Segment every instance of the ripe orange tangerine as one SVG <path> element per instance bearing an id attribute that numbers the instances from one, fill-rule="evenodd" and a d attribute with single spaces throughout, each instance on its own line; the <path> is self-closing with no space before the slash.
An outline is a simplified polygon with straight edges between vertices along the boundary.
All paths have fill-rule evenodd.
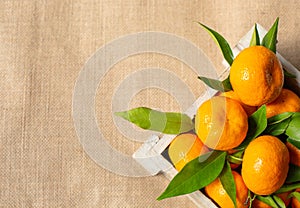
<path id="1" fill-rule="evenodd" d="M 250 143 L 245 150 L 243 158 L 242 169 L 241 173 L 244 181 L 247 187 L 254 193 L 260 195 L 267 195 L 271 194 L 280 188 L 284 184 L 289 168 L 289 153 L 287 148 L 284 143 L 274 136 L 265 135 L 257 138 L 250 142 Z"/>
<path id="2" fill-rule="evenodd" d="M 295 146 L 292 144 L 288 142 L 286 142 L 286 145 L 288 149 L 290 157 L 290 163 L 291 163 L 295 165 L 300 166 L 300 149 L 299 149 Z"/>
<path id="3" fill-rule="evenodd" d="M 197 136 L 197 135 L 190 133 L 186 133 L 178 135 L 174 138 L 169 147 L 168 152 L 170 158 L 176 169 L 179 171 L 189 162 L 202 154 L 203 154 L 209 151 L 209 150 L 201 141 Z"/>
<path id="4" fill-rule="evenodd" d="M 220 207 L 228 208 L 232 208 L 235 206 L 234 205 L 231 199 L 224 189 L 222 184 L 219 178 L 215 179 L 212 183 L 205 187 L 205 191 L 207 195 L 217 203 Z M 232 171 L 236 187 L 236 191 L 237 195 L 236 196 L 237 208 L 245 208 L 249 206 L 246 202 L 247 202 L 248 193 L 248 189 L 244 183 L 244 182 L 241 176 L 236 171 Z"/>
<path id="5" fill-rule="evenodd" d="M 251 116 L 257 109 L 257 107 L 255 106 L 250 106 L 243 103 L 235 92 L 231 90 L 232 91 L 229 91 L 221 93 L 221 96 L 223 96 L 233 99 L 237 101 L 241 104 L 248 116 Z"/>
<path id="6" fill-rule="evenodd" d="M 300 110 L 300 99 L 295 93 L 290 90 L 286 89 L 282 89 L 281 93 L 280 94 L 276 100 L 266 105 L 266 108 L 267 118 L 274 116 L 281 113 L 288 112 L 299 112 Z"/>
<path id="7" fill-rule="evenodd" d="M 280 62 L 274 53 L 270 50 L 263 46 L 252 46 L 241 51 L 238 55 L 234 60 L 231 67 L 230 72 L 230 81 L 233 89 L 243 103 L 252 106 L 260 106 L 264 104 L 269 103 L 275 100 L 279 95 L 283 86 L 284 79 L 282 67 Z"/>
<path id="8" fill-rule="evenodd" d="M 221 96 L 216 96 L 206 101 L 198 108 L 195 119 L 195 129 L 196 133 L 203 143 L 210 148 L 218 150 L 222 150 L 226 151 L 234 148 L 241 144 L 245 137 L 248 129 L 248 118 L 243 108 L 238 101 L 228 98 Z"/>

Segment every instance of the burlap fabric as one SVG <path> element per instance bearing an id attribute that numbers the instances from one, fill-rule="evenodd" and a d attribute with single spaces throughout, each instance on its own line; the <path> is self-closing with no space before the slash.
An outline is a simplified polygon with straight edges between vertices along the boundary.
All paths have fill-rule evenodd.
<path id="1" fill-rule="evenodd" d="M 164 189 L 169 182 L 162 175 L 144 178 L 130 178 L 114 174 L 98 166 L 84 151 L 76 135 L 72 118 L 72 96 L 75 83 L 80 71 L 89 57 L 99 48 L 110 41 L 124 35 L 145 31 L 159 31 L 171 33 L 185 38 L 200 47 L 211 60 L 220 73 L 223 69 L 221 62 L 222 58 L 218 48 L 213 41 L 194 21 L 200 21 L 212 27 L 224 35 L 232 46 L 257 22 L 266 28 L 270 27 L 276 17 L 280 17 L 278 51 L 296 67 L 300 68 L 300 26 L 300 3 L 296 0 L 276 1 L 272 0 L 254 1 L 212 1 L 208 0 L 190 1 L 180 0 L 176 1 L 142 0 L 137 1 L 105 0 L 100 1 L 84 0 L 1 0 L 0 5 L 0 125 L 0 207 L 174 207 L 196 207 L 184 196 L 157 202 L 156 198 Z M 103 129 L 103 133 L 113 147 L 127 154 L 132 154 L 141 144 L 127 139 L 115 128 L 111 111 L 111 98 L 115 89 L 127 75 L 141 68 L 154 67 L 164 68 L 180 77 L 190 88 L 196 97 L 201 94 L 201 86 L 196 74 L 178 60 L 166 56 L 154 54 L 142 54 L 127 59 L 115 65 L 104 77 L 97 92 L 96 101 L 96 109 L 99 126 Z M 180 111 L 180 106 L 169 94 L 157 89 L 145 89 L 136 95 L 130 104 L 131 107 L 144 105 L 169 111 Z"/>

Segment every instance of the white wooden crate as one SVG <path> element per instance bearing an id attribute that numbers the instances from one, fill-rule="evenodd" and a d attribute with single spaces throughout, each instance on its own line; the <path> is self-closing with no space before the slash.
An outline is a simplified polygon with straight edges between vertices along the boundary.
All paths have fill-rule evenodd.
<path id="1" fill-rule="evenodd" d="M 162 152 L 167 149 L 169 145 L 176 135 L 162 135 L 153 135 L 133 154 L 133 158 L 141 164 L 151 175 L 155 175 L 159 173 L 163 173 L 170 181 L 178 172 L 177 171 L 168 160 L 163 157 Z M 197 207 L 204 208 L 218 208 L 209 198 L 199 191 L 197 191 L 187 195 L 194 203 Z M 284 69 L 296 76 L 295 82 L 291 83 L 289 87 L 298 92 L 300 92 L 300 72 L 290 63 L 285 59 L 278 53 L 276 54 L 280 60 L 282 64 Z M 192 118 L 195 114 L 199 106 L 205 101 L 217 93 L 215 90 L 208 88 L 208 90 L 200 97 L 196 100 L 193 104 L 185 113 Z M 252 35 L 254 28 L 251 29 L 238 43 L 233 49 L 234 57 L 243 49 L 249 46 Z M 222 80 L 228 76 L 230 67 L 224 59 L 223 63 L 225 70 L 218 79 Z M 261 26 L 257 24 L 257 27 L 260 37 L 263 37 L 267 31 Z"/>

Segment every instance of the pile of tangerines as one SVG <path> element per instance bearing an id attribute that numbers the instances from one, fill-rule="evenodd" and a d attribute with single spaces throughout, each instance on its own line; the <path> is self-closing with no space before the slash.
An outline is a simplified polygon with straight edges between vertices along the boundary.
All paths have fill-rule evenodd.
<path id="1" fill-rule="evenodd" d="M 300 112 L 300 98 L 292 91 L 283 87 L 284 81 L 284 74 L 282 66 L 275 53 L 263 46 L 251 46 L 241 51 L 233 61 L 230 70 L 230 82 L 232 87 L 231 91 L 221 93 L 204 102 L 198 109 L 195 118 L 195 131 L 181 134 L 174 138 L 169 147 L 168 151 L 171 161 L 179 172 L 187 163 L 203 154 L 213 150 L 226 151 L 231 155 L 237 152 L 236 148 L 245 140 L 248 129 L 248 117 L 252 115 L 260 106 L 265 105 L 267 118 L 286 112 Z M 265 196 L 272 194 L 278 190 L 284 183 L 287 177 L 290 163 L 300 167 L 300 150 L 292 144 L 277 137 L 269 135 L 260 135 L 253 139 L 245 148 L 241 157 L 239 163 L 231 163 L 232 174 L 234 178 L 236 189 L 236 207 L 249 207 L 249 190 L 252 194 Z M 206 195 L 222 208 L 234 207 L 233 203 L 220 182 L 219 177 L 204 188 Z M 296 198 L 288 197 L 290 192 L 276 194 L 285 204 L 285 206 L 300 207 L 300 203 Z M 251 205 L 253 207 L 272 207 L 258 199 L 254 199 Z"/>
<path id="2" fill-rule="evenodd" d="M 230 70 L 228 78 L 222 81 L 212 79 L 204 77 L 198 77 L 209 86 L 219 91 L 216 95 L 202 103 L 197 110 L 194 120 L 185 114 L 179 113 L 165 113 L 143 107 L 121 112 L 115 114 L 142 128 L 161 132 L 167 134 L 177 135 L 168 147 L 169 158 L 179 172 L 172 180 L 166 189 L 157 199 L 158 200 L 190 193 L 200 189 L 218 205 L 225 208 L 235 207 L 240 208 L 260 208 L 264 207 L 285 208 L 289 206 L 293 208 L 300 208 L 300 98 L 291 90 L 286 87 L 285 77 L 294 77 L 283 68 L 276 54 L 278 18 L 261 41 L 256 25 L 248 48 L 244 49 L 235 58 L 228 43 L 220 34 L 200 23 L 213 37 L 221 49 L 224 58 L 230 66 Z"/>

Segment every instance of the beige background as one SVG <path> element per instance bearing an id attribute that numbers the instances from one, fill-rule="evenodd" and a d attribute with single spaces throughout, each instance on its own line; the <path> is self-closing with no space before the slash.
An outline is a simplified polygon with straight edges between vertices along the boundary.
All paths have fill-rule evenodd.
<path id="1" fill-rule="evenodd" d="M 144 178 L 129 178 L 116 175 L 105 170 L 94 163 L 85 153 L 76 136 L 72 120 L 72 93 L 77 76 L 86 61 L 95 51 L 106 43 L 123 35 L 144 31 L 161 31 L 175 34 L 183 37 L 199 46 L 212 61 L 219 72 L 223 69 L 220 63 L 221 55 L 211 38 L 192 21 L 201 21 L 223 34 L 232 46 L 257 22 L 268 29 L 278 15 L 280 18 L 278 51 L 296 67 L 300 69 L 300 20 L 300 4 L 298 0 L 272 1 L 274 0 L 249 1 L 173 0 L 140 0 L 132 1 L 110 0 L 95 1 L 89 0 L 0 0 L 0 159 L 0 207 L 174 207 L 195 207 L 185 196 L 157 202 L 156 198 L 164 189 L 168 182 L 163 176 Z M 196 96 L 201 93 L 201 85 L 196 76 L 187 66 L 172 58 L 159 55 L 149 54 L 129 58 L 114 66 L 106 75 L 97 92 L 97 118 L 105 136 L 116 149 L 131 155 L 141 144 L 128 141 L 118 132 L 113 123 L 110 108 L 113 91 L 127 75 L 142 67 L 162 67 L 175 73 L 186 82 Z M 132 99 L 131 107 L 144 105 L 170 111 L 180 110 L 179 104 L 166 93 L 160 90 L 149 89 L 141 92 Z"/>

